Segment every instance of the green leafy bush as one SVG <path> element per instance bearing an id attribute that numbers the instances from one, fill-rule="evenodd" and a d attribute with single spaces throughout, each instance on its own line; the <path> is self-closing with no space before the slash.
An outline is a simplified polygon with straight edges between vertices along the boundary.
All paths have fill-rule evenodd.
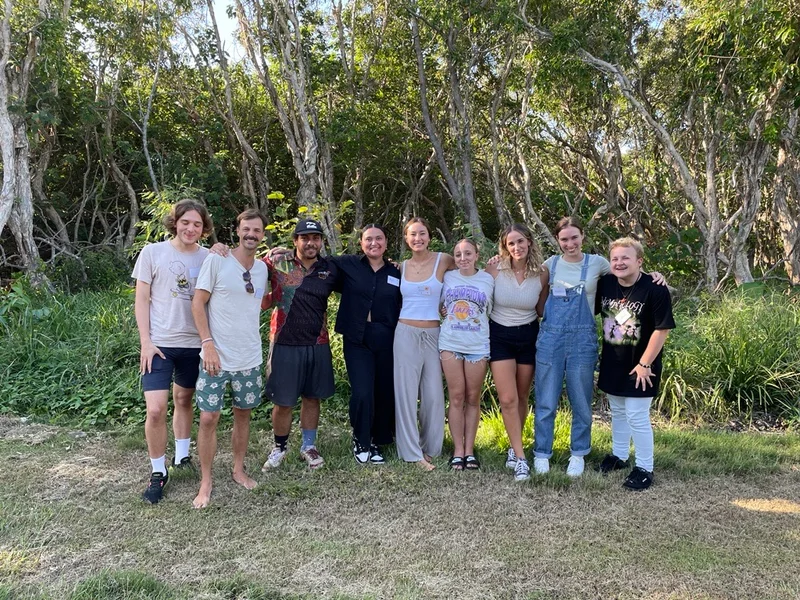
<path id="1" fill-rule="evenodd" d="M 795 297 L 773 293 L 761 296 L 735 292 L 719 297 L 705 298 L 693 303 L 685 302 L 676 312 L 678 327 L 668 341 L 665 353 L 664 380 L 657 408 L 674 418 L 693 416 L 702 418 L 723 419 L 733 415 L 751 415 L 755 412 L 764 412 L 790 419 L 796 419 L 800 410 L 800 301 Z"/>

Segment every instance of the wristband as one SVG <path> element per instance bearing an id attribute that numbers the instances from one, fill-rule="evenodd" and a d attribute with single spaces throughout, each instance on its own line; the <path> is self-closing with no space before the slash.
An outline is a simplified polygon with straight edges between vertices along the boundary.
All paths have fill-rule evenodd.
<path id="1" fill-rule="evenodd" d="M 652 369 L 652 365 L 648 364 L 644 364 L 640 362 L 639 361 L 638 366 L 651 370 Z"/>
<path id="2" fill-rule="evenodd" d="M 213 338 L 206 338 L 201 341 L 201 345 L 203 345 L 208 342 L 213 342 Z"/>

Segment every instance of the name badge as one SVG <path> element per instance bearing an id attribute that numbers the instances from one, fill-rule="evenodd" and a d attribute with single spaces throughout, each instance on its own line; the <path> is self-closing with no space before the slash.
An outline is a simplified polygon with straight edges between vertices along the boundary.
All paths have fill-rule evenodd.
<path id="1" fill-rule="evenodd" d="M 264 288 L 257 288 L 255 291 L 255 299 L 260 300 L 263 298 L 265 292 Z"/>
<path id="2" fill-rule="evenodd" d="M 558 285 L 559 286 L 555 286 L 552 288 L 553 294 L 554 296 L 559 297 L 566 297 L 566 288 L 562 286 Z"/>
<path id="3" fill-rule="evenodd" d="M 199 267 L 189 268 L 189 277 L 192 278 L 196 278 L 198 277 L 200 272 L 200 268 Z"/>
<path id="4" fill-rule="evenodd" d="M 627 321 L 633 316 L 627 308 L 623 308 L 615 317 L 616 323 L 621 325 Z"/>
<path id="5" fill-rule="evenodd" d="M 387 276 L 387 283 L 394 286 L 399 287 L 400 284 L 399 279 L 393 276 Z"/>

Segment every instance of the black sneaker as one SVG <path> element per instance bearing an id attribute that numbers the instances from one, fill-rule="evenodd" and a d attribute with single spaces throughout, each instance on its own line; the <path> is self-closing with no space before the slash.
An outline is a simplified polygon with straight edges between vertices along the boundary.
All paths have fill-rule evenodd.
<path id="1" fill-rule="evenodd" d="M 170 462 L 169 469 L 173 469 L 179 471 L 190 471 L 194 472 L 197 470 L 192 460 L 191 456 L 186 456 L 177 464 L 175 464 L 174 457 Z"/>
<path id="2" fill-rule="evenodd" d="M 626 478 L 622 485 L 626 488 L 632 490 L 639 491 L 647 489 L 652 485 L 654 478 L 654 474 L 640 467 L 635 467 Z"/>
<path id="3" fill-rule="evenodd" d="M 151 473 L 151 475 L 148 487 L 141 496 L 146 501 L 152 504 L 157 504 L 162 499 L 163 491 L 169 480 L 169 475 L 158 472 Z"/>
<path id="4" fill-rule="evenodd" d="M 370 460 L 370 449 L 362 445 L 356 440 L 354 438 L 353 443 L 353 454 L 355 459 L 358 464 L 367 464 Z"/>
<path id="5" fill-rule="evenodd" d="M 376 465 L 382 465 L 386 463 L 384 456 L 383 456 L 379 446 L 372 444 L 369 450 L 369 463 Z"/>
<path id="6" fill-rule="evenodd" d="M 628 461 L 624 461 L 613 454 L 607 454 L 597 468 L 598 471 L 603 474 L 607 474 L 613 471 L 618 470 L 626 469 L 629 465 Z"/>

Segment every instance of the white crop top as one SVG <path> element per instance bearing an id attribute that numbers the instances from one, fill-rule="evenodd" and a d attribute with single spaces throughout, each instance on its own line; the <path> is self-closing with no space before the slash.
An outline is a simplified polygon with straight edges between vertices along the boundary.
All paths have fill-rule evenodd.
<path id="1" fill-rule="evenodd" d="M 506 266 L 498 266 L 498 273 L 495 280 L 494 295 L 494 302 L 491 315 L 491 320 L 499 324 L 507 327 L 524 325 L 536 320 L 538 316 L 535 309 L 542 289 L 541 279 L 538 275 L 526 278 L 519 284 L 512 270 Z"/>
<path id="2" fill-rule="evenodd" d="M 399 319 L 440 321 L 439 309 L 440 299 L 443 283 L 437 279 L 436 275 L 441 256 L 438 252 L 431 277 L 421 282 L 410 282 L 405 277 L 405 260 L 403 265 L 400 288 L 402 299 L 402 306 Z"/>

